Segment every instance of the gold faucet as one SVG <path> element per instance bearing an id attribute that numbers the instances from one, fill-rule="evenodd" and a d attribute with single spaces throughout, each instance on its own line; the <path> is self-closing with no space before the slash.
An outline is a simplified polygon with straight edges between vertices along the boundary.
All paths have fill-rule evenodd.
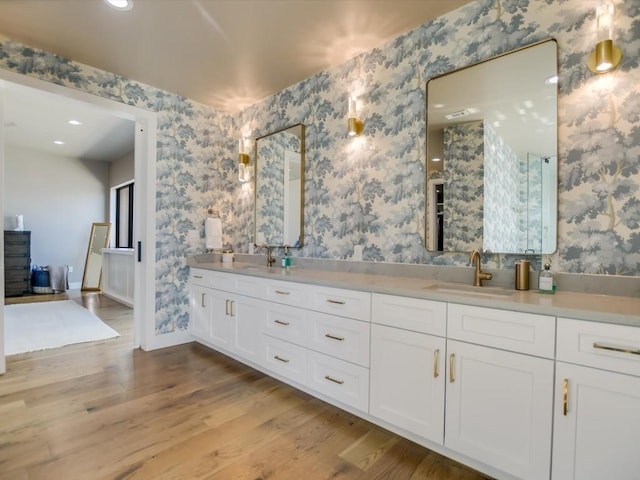
<path id="1" fill-rule="evenodd" d="M 268 267 L 270 267 L 274 264 L 275 260 L 275 259 L 272 255 L 272 254 L 271 250 L 269 246 L 265 244 L 261 245 L 260 245 L 257 253 L 260 254 L 264 248 L 267 252 L 267 263 Z"/>
<path id="2" fill-rule="evenodd" d="M 469 262 L 473 267 L 475 261 L 475 268 L 474 281 L 473 286 L 479 287 L 482 286 L 482 280 L 491 280 L 493 274 L 489 273 L 482 272 L 481 267 L 481 254 L 479 250 L 475 249 L 470 252 Z"/>

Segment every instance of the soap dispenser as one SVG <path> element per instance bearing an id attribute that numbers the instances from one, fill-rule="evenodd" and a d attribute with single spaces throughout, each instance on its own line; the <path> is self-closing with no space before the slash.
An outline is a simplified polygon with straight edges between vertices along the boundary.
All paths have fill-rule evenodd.
<path id="1" fill-rule="evenodd" d="M 547 256 L 547 259 L 544 265 L 542 270 L 539 275 L 539 284 L 538 288 L 539 292 L 543 293 L 554 294 L 556 290 L 556 281 L 555 274 L 551 270 L 551 258 Z"/>
<path id="2" fill-rule="evenodd" d="M 282 258 L 282 262 L 281 264 L 282 268 L 289 268 L 291 265 L 291 258 L 289 255 L 289 246 L 285 244 L 284 249 L 284 254 Z"/>

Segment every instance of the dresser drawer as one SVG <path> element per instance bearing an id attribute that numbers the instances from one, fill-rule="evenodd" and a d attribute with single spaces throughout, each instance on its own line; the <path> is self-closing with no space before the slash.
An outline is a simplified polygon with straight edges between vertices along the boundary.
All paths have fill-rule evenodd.
<path id="1" fill-rule="evenodd" d="M 455 304 L 448 304 L 447 336 L 452 339 L 464 341 L 547 358 L 553 358 L 555 350 L 555 317 L 542 315 Z"/>
<path id="2" fill-rule="evenodd" d="M 440 336 L 446 336 L 447 304 L 443 302 L 381 294 L 373 294 L 372 301 L 372 322 L 393 327 Z"/>
<path id="3" fill-rule="evenodd" d="M 309 290 L 309 285 L 292 282 L 279 281 L 275 280 L 266 280 L 265 283 L 266 288 L 265 299 L 278 303 L 302 307 L 306 307 L 308 302 Z"/>
<path id="4" fill-rule="evenodd" d="M 640 376 L 640 328 L 635 327 L 577 320 L 565 318 L 558 318 L 557 339 L 557 359 L 561 361 L 599 368 L 632 375 Z"/>
<path id="5" fill-rule="evenodd" d="M 295 345 L 263 334 L 261 340 L 263 344 L 263 365 L 275 373 L 299 384 L 306 385 L 307 373 L 307 365 L 308 361 L 306 348 Z"/>
<path id="6" fill-rule="evenodd" d="M 309 363 L 308 386 L 318 392 L 364 412 L 368 412 L 369 373 L 368 369 L 309 350 Z"/>
<path id="7" fill-rule="evenodd" d="M 366 292 L 347 290 L 328 287 L 320 287 L 314 286 L 311 293 L 310 308 L 320 312 L 352 318 L 364 321 L 370 321 L 371 303 L 371 294 Z"/>
<path id="8" fill-rule="evenodd" d="M 310 327 L 308 347 L 319 352 L 366 367 L 369 367 L 370 323 L 316 312 L 309 312 Z"/>
<path id="9" fill-rule="evenodd" d="M 211 286 L 212 282 L 212 275 L 213 271 L 209 270 L 194 268 L 190 268 L 189 275 L 189 283 L 193 285 L 207 286 Z"/>
<path id="10" fill-rule="evenodd" d="M 265 302 L 266 313 L 262 333 L 305 347 L 307 343 L 307 334 L 309 322 L 308 316 L 309 312 L 306 310 L 294 307 Z"/>

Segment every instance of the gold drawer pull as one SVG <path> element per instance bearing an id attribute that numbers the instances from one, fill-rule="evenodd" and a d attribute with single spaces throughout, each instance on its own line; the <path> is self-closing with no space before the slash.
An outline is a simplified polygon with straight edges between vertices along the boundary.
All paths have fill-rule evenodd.
<path id="1" fill-rule="evenodd" d="M 290 360 L 288 359 L 283 358 L 277 355 L 275 355 L 274 358 L 275 359 L 284 363 L 289 363 Z"/>
<path id="2" fill-rule="evenodd" d="M 439 376 L 439 349 L 434 350 L 434 362 L 433 377 L 436 378 Z"/>
<path id="3" fill-rule="evenodd" d="M 341 305 L 343 305 L 347 303 L 344 301 L 329 299 L 325 300 L 329 303 Z"/>
<path id="4" fill-rule="evenodd" d="M 565 378 L 563 382 L 563 415 L 567 417 L 568 411 L 568 379 Z"/>
<path id="5" fill-rule="evenodd" d="M 454 383 L 455 379 L 455 354 L 450 354 L 450 377 L 449 379 L 450 383 Z"/>
<path id="6" fill-rule="evenodd" d="M 636 355 L 640 355 L 640 349 L 631 347 L 620 347 L 602 344 L 594 341 L 593 346 L 594 349 L 601 349 L 611 351 Z"/>
<path id="7" fill-rule="evenodd" d="M 325 375 L 325 377 L 324 378 L 329 381 L 333 382 L 340 385 L 344 384 L 344 381 L 335 379 L 329 375 Z"/>
<path id="8" fill-rule="evenodd" d="M 291 292 L 279 290 L 275 290 L 275 293 L 282 295 L 289 295 L 290 293 Z"/>
<path id="9" fill-rule="evenodd" d="M 285 326 L 289 326 L 291 324 L 288 322 L 279 320 L 275 319 L 277 320 L 274 320 L 274 323 Z"/>
<path id="10" fill-rule="evenodd" d="M 201 279 L 204 277 L 200 275 L 194 275 L 194 278 Z"/>
<path id="11" fill-rule="evenodd" d="M 336 340 L 340 341 L 344 341 L 346 339 L 343 337 L 335 336 L 331 334 L 327 333 L 326 335 L 325 333 L 325 337 Z"/>

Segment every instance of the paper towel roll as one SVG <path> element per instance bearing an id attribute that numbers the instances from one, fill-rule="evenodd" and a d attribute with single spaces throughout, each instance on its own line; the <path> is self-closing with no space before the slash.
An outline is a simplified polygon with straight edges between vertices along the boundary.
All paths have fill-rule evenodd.
<path id="1" fill-rule="evenodd" d="M 16 227 L 14 231 L 24 231 L 24 220 L 23 215 L 16 215 Z"/>

